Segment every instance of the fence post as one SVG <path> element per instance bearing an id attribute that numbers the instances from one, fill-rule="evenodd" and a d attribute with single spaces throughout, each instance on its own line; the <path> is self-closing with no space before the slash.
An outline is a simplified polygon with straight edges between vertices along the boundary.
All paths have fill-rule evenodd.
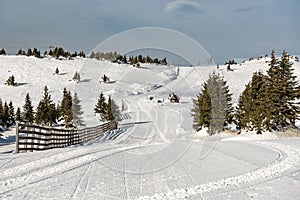
<path id="1" fill-rule="evenodd" d="M 16 125 L 16 148 L 15 153 L 19 153 L 19 122 L 17 122 Z"/>

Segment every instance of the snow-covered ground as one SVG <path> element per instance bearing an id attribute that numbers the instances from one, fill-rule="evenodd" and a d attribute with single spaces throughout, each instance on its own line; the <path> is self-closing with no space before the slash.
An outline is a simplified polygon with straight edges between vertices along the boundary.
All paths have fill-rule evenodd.
<path id="1" fill-rule="evenodd" d="M 229 85 L 235 103 L 254 72 L 260 70 L 265 72 L 268 68 L 265 58 L 230 67 L 234 71 L 227 71 L 226 66 L 196 67 L 176 67 L 149 65 L 145 64 L 138 68 L 127 65 L 80 58 L 68 60 L 40 59 L 22 56 L 0 56 L 0 97 L 4 101 L 13 101 L 15 107 L 24 105 L 25 95 L 29 92 L 35 106 L 42 97 L 43 89 L 46 84 L 55 103 L 60 101 L 64 87 L 78 93 L 84 112 L 83 117 L 88 127 L 101 123 L 94 115 L 93 110 L 100 92 L 113 97 L 121 107 L 122 101 L 126 110 L 122 114 L 123 119 L 118 130 L 87 144 L 49 151 L 14 154 L 14 129 L 4 132 L 0 138 L 0 199 L 202 199 L 297 199 L 300 195 L 299 187 L 300 179 L 300 137 L 282 138 L 280 133 L 264 133 L 261 137 L 249 132 L 238 135 L 228 132 L 206 138 L 204 132 L 196 133 L 192 128 L 192 119 L 189 112 L 192 107 L 191 98 L 195 98 L 201 89 L 201 85 L 214 70 L 223 74 Z M 170 103 L 167 98 L 172 91 L 180 96 L 181 103 L 177 104 Z M 18 86 L 13 88 L 4 84 L 9 75 L 14 75 Z M 76 71 L 80 72 L 82 82 L 78 84 L 71 80 Z M 100 79 L 105 74 L 112 80 L 113 84 L 100 84 Z M 294 63 L 295 73 L 300 79 L 300 63 Z M 52 75 L 57 67 L 60 71 L 60 75 Z"/>

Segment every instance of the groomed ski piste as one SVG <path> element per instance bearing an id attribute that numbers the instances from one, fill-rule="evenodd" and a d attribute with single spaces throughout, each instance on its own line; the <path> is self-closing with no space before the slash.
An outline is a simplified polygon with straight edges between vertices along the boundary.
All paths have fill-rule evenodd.
<path id="1" fill-rule="evenodd" d="M 122 120 L 119 125 L 119 129 L 86 144 L 44 151 L 14 154 L 15 128 L 1 133 L 0 142 L 0 199 L 150 199 L 298 199 L 300 195 L 300 137 L 287 137 L 292 133 L 267 132 L 257 136 L 254 132 L 243 132 L 239 135 L 229 131 L 208 137 L 204 130 L 197 133 L 192 128 L 192 118 L 190 112 L 192 101 L 201 90 L 201 86 L 213 71 L 222 74 L 226 80 L 233 95 L 233 103 L 237 103 L 239 96 L 251 78 L 253 72 L 260 71 L 265 72 L 269 67 L 265 58 L 231 66 L 232 71 L 227 71 L 226 66 L 188 67 L 165 66 L 144 64 L 137 68 L 126 64 L 119 64 L 87 58 L 77 58 L 73 60 L 57 60 L 50 58 L 41 59 L 23 56 L 0 56 L 0 98 L 4 101 L 13 101 L 15 109 L 24 105 L 25 94 L 29 93 L 35 108 L 42 97 L 44 85 L 47 85 L 54 103 L 61 100 L 64 87 L 78 94 L 84 112 L 83 117 L 87 127 L 100 124 L 99 117 L 94 115 L 94 107 L 101 92 L 113 98 L 119 105 L 123 105 Z M 3 84 L 11 74 L 15 76 L 17 86 L 13 87 Z M 167 96 L 174 91 L 180 98 L 180 103 L 170 103 Z M 293 61 L 294 73 L 300 81 L 300 64 Z M 110 84 L 99 83 L 104 74 L 114 81 Z M 81 82 L 77 83 L 71 80 L 76 71 L 80 72 Z M 57 75 L 52 75 L 57 67 L 61 72 Z"/>

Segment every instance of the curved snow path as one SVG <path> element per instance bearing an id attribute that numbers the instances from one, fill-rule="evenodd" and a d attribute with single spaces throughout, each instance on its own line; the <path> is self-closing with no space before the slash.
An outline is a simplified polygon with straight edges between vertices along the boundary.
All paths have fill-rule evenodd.
<path id="1" fill-rule="evenodd" d="M 298 148 L 287 145 L 280 144 L 275 142 L 257 142 L 257 144 L 265 146 L 274 150 L 278 152 L 280 156 L 272 163 L 267 166 L 239 175 L 222 179 L 191 187 L 187 188 L 178 189 L 164 193 L 158 194 L 151 196 L 143 196 L 138 199 L 182 199 L 186 198 L 190 196 L 199 195 L 202 197 L 203 194 L 212 192 L 218 190 L 235 187 L 239 187 L 248 184 L 261 182 L 281 176 L 288 172 L 293 173 L 291 172 L 299 170 L 296 166 L 300 164 L 300 149 Z M 287 156 L 283 156 L 284 153 Z"/>

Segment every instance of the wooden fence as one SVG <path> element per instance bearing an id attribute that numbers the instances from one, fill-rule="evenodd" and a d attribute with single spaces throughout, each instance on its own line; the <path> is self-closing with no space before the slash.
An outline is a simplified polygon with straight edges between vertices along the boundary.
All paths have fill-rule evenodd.
<path id="1" fill-rule="evenodd" d="M 19 153 L 20 151 L 24 151 L 45 150 L 56 148 L 61 148 L 72 145 L 79 144 L 98 138 L 105 135 L 109 131 L 117 129 L 117 122 L 111 121 L 98 126 L 82 129 L 76 130 L 52 128 L 38 126 L 34 125 L 30 125 L 18 123 L 16 127 L 16 149 L 15 153 Z"/>

